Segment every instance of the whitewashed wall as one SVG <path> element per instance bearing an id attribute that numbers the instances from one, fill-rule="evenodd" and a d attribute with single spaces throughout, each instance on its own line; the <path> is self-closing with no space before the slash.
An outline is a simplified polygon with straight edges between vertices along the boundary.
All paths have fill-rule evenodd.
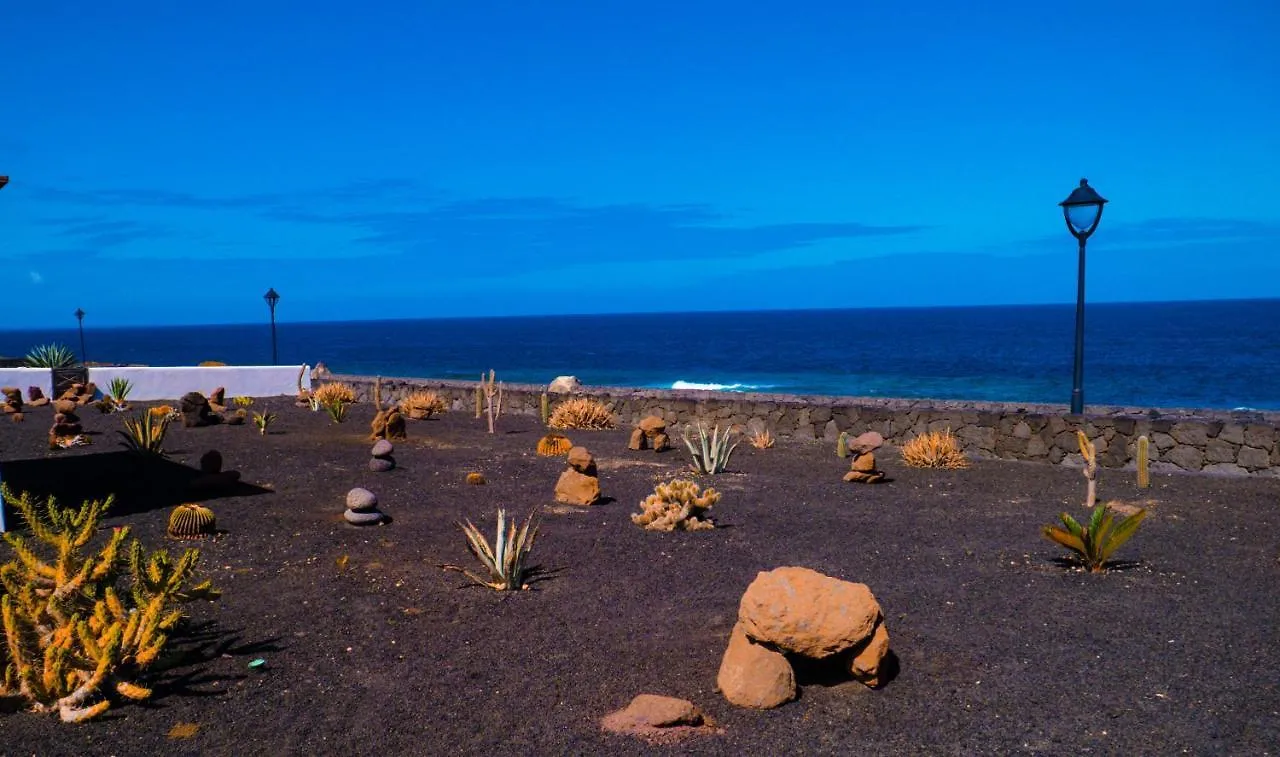
<path id="1" fill-rule="evenodd" d="M 294 365 L 290 366 L 223 366 L 201 367 L 114 367 L 89 368 L 89 380 L 104 392 L 112 378 L 122 377 L 130 381 L 132 386 L 127 399 L 140 401 L 161 400 L 176 400 L 188 392 L 197 391 L 206 395 L 219 386 L 225 388 L 227 398 L 235 396 L 264 397 L 296 394 L 298 387 L 298 375 L 302 371 L 302 388 L 310 389 L 310 366 Z"/>

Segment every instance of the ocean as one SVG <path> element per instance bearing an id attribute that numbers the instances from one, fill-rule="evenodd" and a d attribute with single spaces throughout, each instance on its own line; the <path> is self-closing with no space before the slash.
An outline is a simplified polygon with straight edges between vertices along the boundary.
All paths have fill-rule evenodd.
<path id="1" fill-rule="evenodd" d="M 575 375 L 586 385 L 713 389 L 786 393 L 1068 404 L 1071 391 L 1075 305 L 1013 306 L 548 316 L 277 324 L 280 363 L 324 363 L 336 373 L 473 380 L 492 367 L 501 381 L 545 384 L 558 375 Z M 1086 310 L 1084 393 L 1086 404 L 1179 408 L 1280 410 L 1280 299 L 1167 303 L 1089 304 Z M 90 361 L 191 366 L 208 359 L 235 364 L 265 364 L 271 361 L 270 327 L 266 324 L 85 329 L 87 357 Z M 60 342 L 80 352 L 74 323 L 70 329 L 0 330 L 0 355 L 21 356 L 37 344 Z"/>

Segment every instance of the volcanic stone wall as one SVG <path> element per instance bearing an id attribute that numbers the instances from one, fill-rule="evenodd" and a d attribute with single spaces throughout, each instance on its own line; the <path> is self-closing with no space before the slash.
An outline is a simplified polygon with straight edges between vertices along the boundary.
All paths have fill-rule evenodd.
<path id="1" fill-rule="evenodd" d="M 880 433 L 889 445 L 897 446 L 926 431 L 951 428 L 968 456 L 1078 465 L 1081 461 L 1075 431 L 1081 427 L 1095 444 L 1100 467 L 1134 468 L 1137 437 L 1149 437 L 1152 472 L 1193 472 L 1280 477 L 1280 413 L 1170 410 L 1129 407 L 1091 407 L 1085 416 L 1071 416 L 1059 405 L 789 395 L 602 387 L 584 387 L 573 396 L 592 396 L 610 405 L 623 427 L 629 427 L 648 414 L 660 415 L 671 426 L 700 422 L 710 425 L 737 425 L 746 429 L 767 428 L 775 437 L 834 441 L 841 431 L 856 435 L 871 429 Z M 417 390 L 433 390 L 448 400 L 452 411 L 474 413 L 477 382 L 381 377 L 382 401 L 396 401 Z M 543 385 L 505 384 L 503 413 L 537 416 Z M 372 401 L 374 376 L 329 375 L 316 382 L 340 380 L 352 385 L 361 402 Z M 567 395 L 550 395 L 552 406 Z"/>

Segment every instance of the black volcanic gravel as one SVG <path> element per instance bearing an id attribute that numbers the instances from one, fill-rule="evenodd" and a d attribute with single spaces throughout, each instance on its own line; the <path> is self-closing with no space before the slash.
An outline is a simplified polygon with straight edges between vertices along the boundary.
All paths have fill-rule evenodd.
<path id="1" fill-rule="evenodd" d="M 410 440 L 396 443 L 397 470 L 379 474 L 367 470 L 370 406 L 356 406 L 343 426 L 280 398 L 255 404 L 281 416 L 266 438 L 249 427 L 172 428 L 167 444 L 173 462 L 194 466 L 202 452 L 216 448 L 245 481 L 241 496 L 208 499 L 225 533 L 201 543 L 203 572 L 226 592 L 218 603 L 195 605 L 147 704 L 119 704 L 98 721 L 76 726 L 26 712 L 0 714 L 0 752 L 7 755 L 562 754 L 1151 754 L 1273 754 L 1280 743 L 1280 543 L 1280 480 L 1154 475 L 1151 490 L 1138 491 L 1129 472 L 1101 471 L 1101 496 L 1151 504 L 1153 514 L 1119 555 L 1124 568 L 1096 576 L 1067 568 L 1038 531 L 1065 510 L 1082 516 L 1083 478 L 1076 469 L 984 460 L 961 472 L 906 469 L 889 448 L 877 455 L 893 480 L 878 486 L 847 485 L 832 443 L 782 440 L 770 451 L 740 445 L 726 474 L 704 480 L 724 493 L 712 514 L 723 528 L 695 533 L 648 533 L 628 520 L 657 481 L 687 468 L 688 451 L 627 452 L 627 430 L 567 433 L 597 456 L 606 503 L 590 508 L 553 508 L 552 489 L 564 462 L 535 456 L 536 418 L 501 417 L 495 436 L 467 412 L 409 424 Z M 900 673 L 879 691 L 853 683 L 805 685 L 799 700 L 766 713 L 733 708 L 715 690 L 716 673 L 742 593 L 758 571 L 794 564 L 869 585 L 884 609 Z M 180 500 L 181 467 L 139 476 L 116 446 L 120 418 L 83 412 L 95 445 L 53 454 L 45 448 L 51 410 L 32 410 L 23 424 L 0 423 L 0 470 L 8 483 L 81 495 L 107 486 L 123 493 L 111 526 L 128 523 L 149 546 L 163 545 L 167 506 Z M 507 595 L 475 587 L 440 563 L 471 564 L 455 522 L 469 517 L 489 533 L 498 507 L 523 515 L 542 506 L 542 528 L 533 556 L 548 573 L 531 591 Z M 721 731 L 662 748 L 599 731 L 599 718 L 644 692 L 689 698 L 714 718 Z M 341 521 L 345 492 L 356 485 L 372 489 L 393 523 L 361 530 Z M 191 739 L 166 736 L 181 722 L 200 725 Z M 482 471 L 487 485 L 466 485 L 465 473 Z"/>

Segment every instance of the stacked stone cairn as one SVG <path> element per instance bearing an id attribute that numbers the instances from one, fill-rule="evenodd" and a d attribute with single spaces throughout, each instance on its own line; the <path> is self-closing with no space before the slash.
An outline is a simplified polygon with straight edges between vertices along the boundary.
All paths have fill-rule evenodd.
<path id="1" fill-rule="evenodd" d="M 730 703 L 744 708 L 771 709 L 794 699 L 797 693 L 796 675 L 790 660 L 800 657 L 819 667 L 875 688 L 884 682 L 883 663 L 889 649 L 889 639 L 880 606 L 866 585 L 836 579 L 803 567 L 783 567 L 759 573 L 741 598 L 739 613 L 719 670 L 717 686 Z"/>
<path id="2" fill-rule="evenodd" d="M 642 419 L 631 433 L 628 449 L 637 451 L 647 449 L 652 449 L 656 452 L 661 452 L 670 448 L 670 441 L 666 431 L 666 423 L 660 416 L 650 415 Z"/>
<path id="3" fill-rule="evenodd" d="M 346 502 L 347 508 L 344 513 L 345 520 L 350 524 L 360 526 L 381 524 L 385 518 L 384 514 L 379 511 L 376 495 L 364 488 L 354 488 L 346 495 Z"/>
<path id="4" fill-rule="evenodd" d="M 885 474 L 876 468 L 874 450 L 880 447 L 884 442 L 883 437 L 878 433 L 871 430 L 857 437 L 848 441 L 847 445 L 852 458 L 850 471 L 844 475 L 843 481 L 862 483 L 879 483 L 885 480 Z"/>
<path id="5" fill-rule="evenodd" d="M 0 389 L 0 413 L 9 415 L 14 422 L 21 422 L 23 419 L 23 401 L 20 389 L 13 387 L 4 387 Z"/>
<path id="6" fill-rule="evenodd" d="M 25 404 L 29 407 L 39 407 L 49 405 L 51 400 L 43 395 L 41 388 L 36 386 L 28 386 L 28 402 Z"/>
<path id="7" fill-rule="evenodd" d="M 50 448 L 57 447 L 57 439 L 64 439 L 77 436 L 82 433 L 82 426 L 79 418 L 74 411 L 75 405 L 69 401 L 60 400 L 55 403 L 55 415 L 48 435 Z"/>
<path id="8" fill-rule="evenodd" d="M 371 450 L 371 458 L 368 465 L 369 469 L 374 472 L 386 472 L 395 468 L 395 461 L 393 457 L 394 447 L 392 443 L 385 439 L 379 439 L 373 446 Z"/>
<path id="9" fill-rule="evenodd" d="M 568 466 L 558 479 L 555 489 L 556 501 L 563 504 L 588 506 L 596 504 L 601 499 L 601 494 L 596 464 L 592 455 L 584 446 L 574 446 L 568 453 L 567 458 Z"/>
<path id="10" fill-rule="evenodd" d="M 198 427 L 218 424 L 222 422 L 222 417 L 214 413 L 207 398 L 198 392 L 190 392 L 182 396 L 179 402 L 179 409 L 184 427 Z"/>

